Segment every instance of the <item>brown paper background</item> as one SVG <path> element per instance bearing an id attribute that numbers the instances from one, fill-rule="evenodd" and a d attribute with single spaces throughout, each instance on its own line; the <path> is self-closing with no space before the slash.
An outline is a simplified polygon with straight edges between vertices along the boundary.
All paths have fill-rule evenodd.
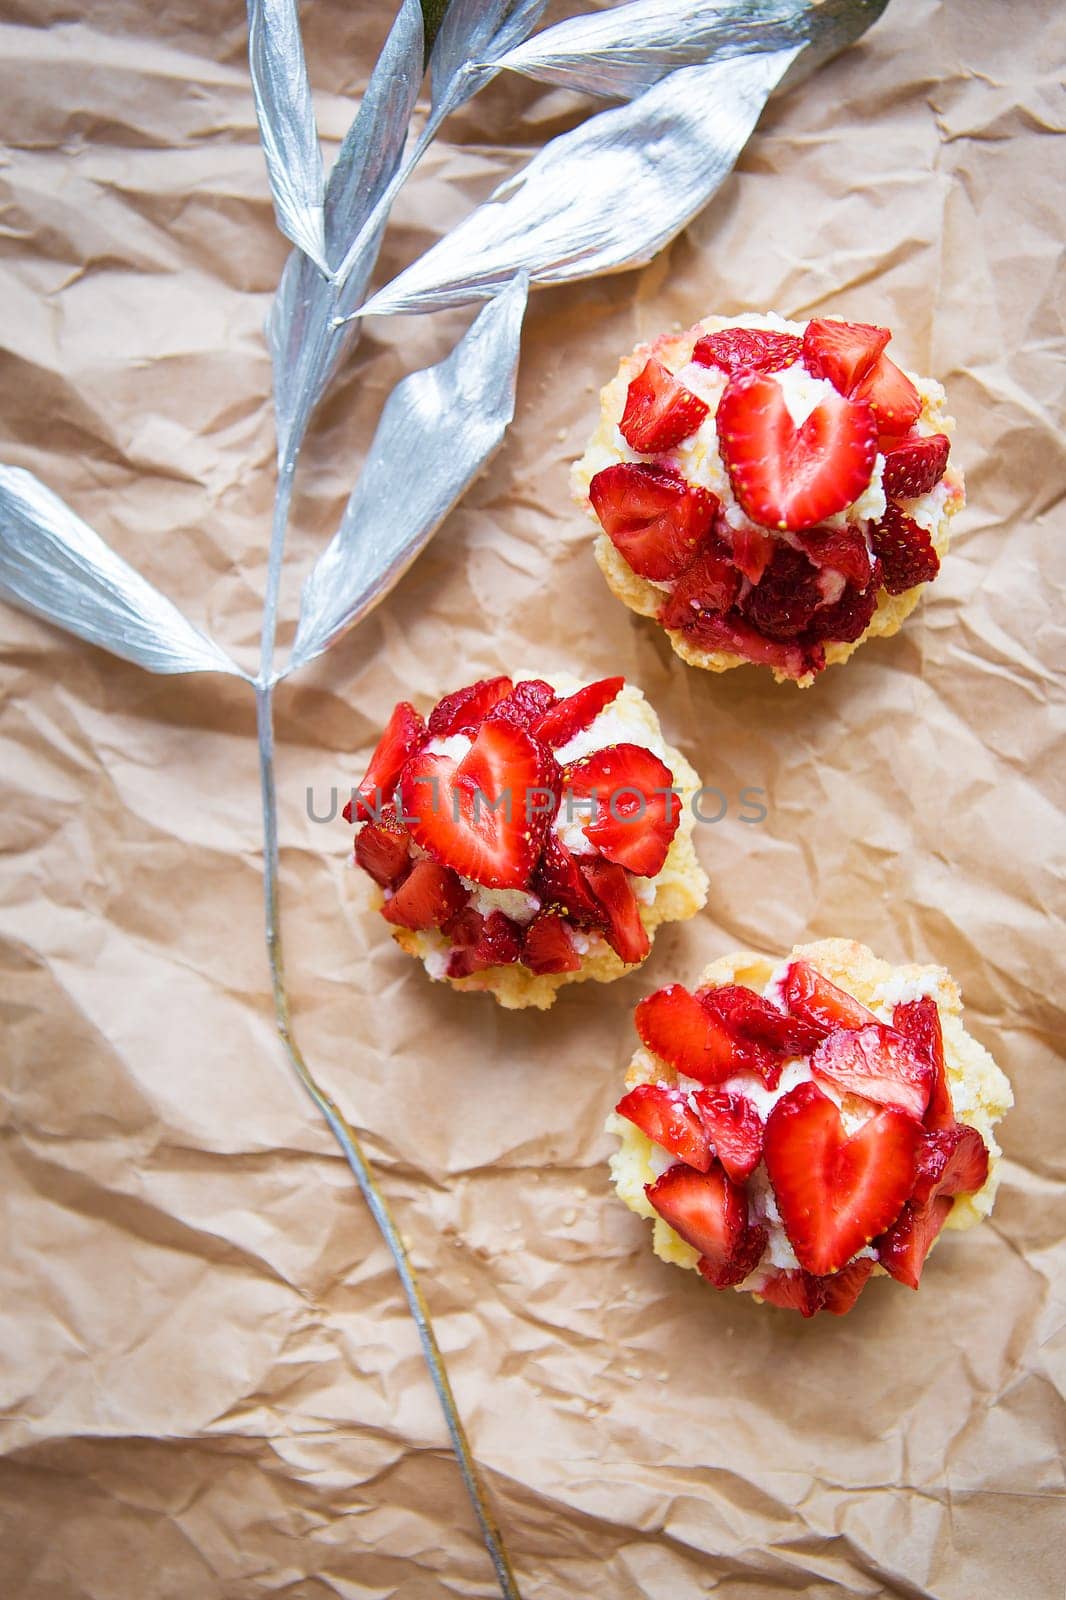
<path id="1" fill-rule="evenodd" d="M 525 330 L 516 422 L 500 454 L 398 589 L 352 636 L 279 694 L 282 887 L 293 1005 L 305 1052 L 366 1139 L 421 1270 L 453 1380 L 528 1600 L 889 1596 L 1041 1600 L 1062 1593 L 1062 1116 L 1060 1038 L 1061 694 L 1062 352 L 1055 300 L 1063 203 L 1060 7 L 897 0 L 859 47 L 768 109 L 734 176 L 689 231 L 648 270 L 535 295 Z M 389 1262 L 328 1133 L 288 1076 L 272 1031 L 261 923 L 261 840 L 250 695 L 220 678 L 156 679 L 3 609 L 4 1250 L 0 1267 L 0 1593 L 23 1600 L 490 1596 L 496 1592 Z M 246 80 L 243 8 L 236 1 L 6 0 L 0 32 L 0 437 L 3 459 L 31 468 L 246 665 L 254 663 L 273 483 L 269 367 L 260 328 L 282 263 Z M 830 933 L 859 937 L 889 958 L 943 961 L 962 983 L 970 1027 L 1011 1073 L 1019 1102 L 1004 1126 L 1004 1185 L 992 1222 L 939 1248 L 917 1296 L 877 1282 L 846 1321 L 803 1321 L 709 1289 L 650 1257 L 647 1229 L 608 1193 L 602 1120 L 617 1094 L 637 997 L 738 944 L 775 950 Z M 674 321 L 767 306 L 801 317 L 826 310 L 893 325 L 899 358 L 946 381 L 970 497 L 941 580 L 906 629 L 800 693 L 749 670 L 714 679 L 681 666 L 655 631 L 610 601 L 565 481 L 619 353 Z M 732 815 L 697 841 L 713 884 L 705 915 L 661 934 L 646 971 L 614 986 L 571 990 L 549 1015 L 513 1015 L 434 985 L 393 946 L 346 867 L 347 830 L 309 821 L 304 793 L 349 785 L 397 696 L 428 700 L 480 673 L 519 666 L 631 675 Z M 320 415 L 303 463 L 282 601 L 283 639 L 292 636 L 301 577 L 334 528 L 387 387 L 447 349 L 463 316 L 376 322 Z M 506 81 L 457 116 L 397 205 L 379 276 L 383 282 L 575 113 L 565 94 Z M 302 8 L 321 127 L 331 147 L 344 130 L 391 9 L 312 0 Z M 742 826 L 736 798 L 743 784 L 767 789 L 768 822 Z"/>

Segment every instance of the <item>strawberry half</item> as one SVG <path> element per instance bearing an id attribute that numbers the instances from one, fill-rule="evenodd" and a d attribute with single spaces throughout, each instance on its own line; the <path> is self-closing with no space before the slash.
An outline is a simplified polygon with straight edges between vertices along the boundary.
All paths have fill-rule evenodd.
<path id="1" fill-rule="evenodd" d="M 871 526 L 870 535 L 873 548 L 881 563 L 881 582 L 890 595 L 900 594 L 919 584 L 934 580 L 939 571 L 940 563 L 929 533 L 893 502 L 889 502 L 880 522 Z"/>
<path id="2" fill-rule="evenodd" d="M 650 950 L 650 938 L 640 918 L 639 907 L 625 868 L 604 859 L 596 858 L 588 861 L 581 860 L 579 866 L 588 886 L 599 906 L 604 924 L 604 937 L 624 963 L 633 964 L 643 961 Z"/>
<path id="3" fill-rule="evenodd" d="M 846 1314 L 852 1308 L 866 1284 L 877 1262 L 871 1257 L 864 1257 L 851 1262 L 836 1274 L 826 1276 L 821 1279 L 823 1294 L 823 1308 L 830 1313 L 838 1316 Z"/>
<path id="4" fill-rule="evenodd" d="M 667 581 L 680 575 L 690 564 L 712 530 L 719 503 L 716 495 L 690 484 L 676 472 L 660 467 L 635 463 L 621 463 L 603 469 L 592 478 L 589 488 L 590 501 L 607 535 L 636 574 L 654 581 Z"/>
<path id="5" fill-rule="evenodd" d="M 738 502 L 752 521 L 781 530 L 810 528 L 851 504 L 868 485 L 877 451 L 877 432 L 870 406 L 830 392 L 797 429 L 793 423 L 780 386 L 770 375 L 745 374 L 731 379 L 720 400 L 717 413 L 719 448 Z"/>
<path id="6" fill-rule="evenodd" d="M 422 750 L 403 770 L 400 786 L 404 817 L 414 840 L 434 859 L 453 868 L 463 876 L 490 887 L 522 889 L 528 886 L 554 806 L 550 797 L 555 779 L 551 757 L 527 732 L 506 723 L 484 722 L 461 761 L 450 755 Z"/>
<path id="7" fill-rule="evenodd" d="M 491 967 L 514 964 L 519 959 L 522 946 L 522 930 L 501 911 L 493 911 L 485 918 L 470 906 L 442 930 L 456 945 L 449 958 L 447 973 L 448 978 L 461 978 Z"/>
<path id="8" fill-rule="evenodd" d="M 624 411 L 619 426 L 621 434 L 632 449 L 644 453 L 669 450 L 696 431 L 707 417 L 709 408 L 705 402 L 685 388 L 661 362 L 652 357 L 629 385 Z"/>
<path id="9" fill-rule="evenodd" d="M 905 1037 L 884 1024 L 877 1022 L 861 1029 L 841 1029 L 825 1038 L 811 1057 L 811 1071 L 818 1080 L 877 1104 L 895 1106 L 920 1122 L 927 1107 L 932 1086 L 932 1070 L 926 1057 L 918 1052 Z"/>
<path id="10" fill-rule="evenodd" d="M 799 359 L 803 351 L 802 338 L 791 333 L 754 328 L 730 328 L 701 337 L 696 344 L 691 358 L 694 362 L 709 367 L 714 366 L 732 376 L 742 372 L 772 372 L 789 367 Z"/>
<path id="11" fill-rule="evenodd" d="M 645 1193 L 652 1206 L 677 1234 L 699 1252 L 713 1271 L 725 1274 L 738 1255 L 748 1229 L 748 1209 L 744 1190 L 730 1180 L 720 1166 L 714 1164 L 707 1173 L 700 1173 L 685 1165 L 679 1164 L 667 1170 L 654 1184 L 645 1185 Z"/>
<path id="12" fill-rule="evenodd" d="M 409 865 L 409 838 L 406 831 L 397 820 L 394 808 L 386 807 L 377 823 L 365 822 L 356 837 L 354 851 L 355 862 L 382 887 L 395 887 L 405 874 Z"/>
<path id="13" fill-rule="evenodd" d="M 757 1292 L 762 1299 L 783 1309 L 796 1309 L 806 1318 L 813 1317 L 825 1304 L 824 1280 L 809 1272 L 801 1270 L 781 1270 L 772 1274 Z"/>
<path id="14" fill-rule="evenodd" d="M 803 337 L 803 359 L 811 377 L 826 379 L 843 395 L 849 395 L 870 371 L 891 339 L 891 331 L 874 325 L 833 320 L 812 320 L 808 324 Z"/>
<path id="15" fill-rule="evenodd" d="M 921 397 L 911 380 L 883 353 L 868 374 L 857 386 L 852 398 L 867 403 L 872 411 L 879 434 L 894 436 L 905 434 L 917 419 L 921 411 Z"/>
<path id="16" fill-rule="evenodd" d="M 441 926 L 457 915 L 467 901 L 468 893 L 453 870 L 432 861 L 417 860 L 410 872 L 393 894 L 387 898 L 381 913 L 389 923 L 415 930 L 425 930 Z"/>
<path id="17" fill-rule="evenodd" d="M 716 1085 L 737 1072 L 737 1053 L 729 1036 L 719 1022 L 712 1018 L 699 1000 L 680 984 L 671 984 L 646 997 L 636 1007 L 634 1020 L 637 1031 L 645 1046 L 677 1071 L 708 1085 Z"/>
<path id="18" fill-rule="evenodd" d="M 515 685 L 512 691 L 494 705 L 489 712 L 486 720 L 509 723 L 514 726 L 532 731 L 535 725 L 556 699 L 555 691 L 544 680 L 524 680 Z"/>
<path id="19" fill-rule="evenodd" d="M 909 436 L 887 445 L 882 483 L 886 496 L 895 499 L 913 498 L 929 492 L 944 475 L 950 452 L 950 439 L 944 433 L 925 436 Z"/>
<path id="20" fill-rule="evenodd" d="M 534 891 L 545 910 L 557 910 L 578 927 L 594 927 L 604 922 L 603 912 L 588 886 L 577 861 L 553 829 L 549 828 L 533 880 Z"/>
<path id="21" fill-rule="evenodd" d="M 544 712 L 532 726 L 531 731 L 538 741 L 552 748 L 562 746 L 590 725 L 595 719 L 617 696 L 626 684 L 623 676 L 602 679 L 584 686 L 573 694 L 559 701 Z"/>
<path id="22" fill-rule="evenodd" d="M 806 1021 L 823 1036 L 842 1028 L 860 1029 L 878 1023 L 877 1017 L 849 994 L 832 983 L 806 961 L 795 961 L 788 967 L 782 989 L 785 1005 L 791 1014 Z"/>
<path id="23" fill-rule="evenodd" d="M 379 820 L 384 806 L 391 801 L 403 766 L 421 746 L 426 737 L 426 724 L 418 712 L 408 702 L 400 702 L 394 709 L 380 741 L 373 752 L 365 776 L 343 811 L 344 820 Z"/>
<path id="24" fill-rule="evenodd" d="M 563 777 L 564 789 L 579 799 L 595 798 L 597 814 L 581 828 L 591 845 L 604 856 L 640 876 L 653 877 L 661 870 L 680 821 L 681 799 L 672 789 L 673 775 L 663 762 L 644 746 L 622 743 L 598 750 L 567 768 Z"/>
<path id="25" fill-rule="evenodd" d="M 932 1245 L 943 1227 L 953 1203 L 948 1197 L 939 1197 L 919 1206 L 908 1203 L 896 1221 L 876 1243 L 879 1262 L 892 1277 L 914 1290 L 918 1289 L 925 1260 Z"/>
<path id="26" fill-rule="evenodd" d="M 932 1072 L 932 1086 L 928 1105 L 923 1120 L 927 1129 L 936 1130 L 954 1125 L 955 1115 L 945 1065 L 941 1024 L 936 1002 L 930 996 L 923 996 L 916 1000 L 898 1004 L 893 1010 L 893 1027 L 907 1039 L 915 1050 L 929 1062 Z"/>
<path id="27" fill-rule="evenodd" d="M 702 1089 L 694 1093 L 693 1098 L 712 1150 L 730 1178 L 742 1185 L 751 1175 L 762 1158 L 763 1124 L 751 1100 L 740 1094 Z"/>
<path id="28" fill-rule="evenodd" d="M 683 629 L 701 615 L 724 613 L 732 607 L 740 588 L 741 576 L 724 547 L 716 541 L 701 552 L 692 564 L 680 577 L 658 613 L 659 619 L 666 628 Z"/>
<path id="29" fill-rule="evenodd" d="M 880 1109 L 848 1138 L 837 1106 L 809 1081 L 791 1090 L 771 1109 L 764 1134 L 764 1158 L 783 1224 L 802 1267 L 818 1275 L 837 1272 L 861 1249 L 895 1222 L 914 1185 L 921 1126 L 894 1106 Z"/>
<path id="30" fill-rule="evenodd" d="M 865 591 L 873 576 L 873 568 L 865 540 L 857 529 L 840 530 L 816 528 L 799 532 L 797 536 L 809 560 L 819 568 L 828 568 L 840 572 L 848 582 Z"/>
<path id="31" fill-rule="evenodd" d="M 711 1168 L 712 1154 L 706 1129 L 681 1092 L 663 1085 L 641 1084 L 625 1095 L 614 1109 L 633 1123 L 651 1140 L 699 1172 L 706 1172 Z"/>
<path id="32" fill-rule="evenodd" d="M 542 909 L 526 928 L 522 948 L 521 961 L 535 974 L 551 974 L 579 970 L 581 963 L 564 921 L 557 913 Z"/>
<path id="33" fill-rule="evenodd" d="M 448 739 L 454 733 L 472 733 L 485 719 L 494 706 L 509 695 L 514 686 L 509 678 L 480 678 L 477 683 L 471 683 L 438 701 L 429 715 L 429 730 L 435 739 Z"/>
<path id="34" fill-rule="evenodd" d="M 740 1285 L 759 1264 L 765 1250 L 769 1235 L 766 1227 L 748 1225 L 732 1253 L 724 1262 L 708 1256 L 701 1256 L 696 1265 L 700 1274 L 716 1288 L 722 1290 Z"/>

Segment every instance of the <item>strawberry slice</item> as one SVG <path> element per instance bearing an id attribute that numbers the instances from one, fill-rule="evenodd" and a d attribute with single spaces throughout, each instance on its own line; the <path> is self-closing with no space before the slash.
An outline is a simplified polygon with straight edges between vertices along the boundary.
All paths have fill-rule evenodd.
<path id="1" fill-rule="evenodd" d="M 448 737 L 454 734 L 473 732 L 495 706 L 512 692 L 513 683 L 506 675 L 479 681 L 442 698 L 430 715 L 428 723 L 429 735 L 436 737 Z"/>
<path id="2" fill-rule="evenodd" d="M 556 699 L 555 691 L 544 680 L 525 680 L 518 683 L 511 692 L 493 706 L 486 719 L 495 722 L 506 722 L 514 726 L 532 731 L 535 725 Z"/>
<path id="3" fill-rule="evenodd" d="M 879 1262 L 892 1277 L 914 1290 L 918 1289 L 924 1263 L 930 1248 L 943 1227 L 952 1206 L 951 1198 L 937 1197 L 920 1206 L 908 1203 L 895 1223 L 876 1242 Z"/>
<path id="4" fill-rule="evenodd" d="M 736 1047 L 723 1027 L 708 1012 L 698 998 L 679 984 L 671 984 L 644 998 L 636 1007 L 634 1021 L 638 1034 L 646 1047 L 677 1071 L 708 1085 L 717 1085 L 738 1071 Z"/>
<path id="5" fill-rule="evenodd" d="M 420 748 L 426 737 L 426 725 L 419 713 L 408 702 L 400 702 L 394 709 L 380 741 L 372 754 L 366 774 L 342 813 L 346 821 L 361 820 L 379 821 L 384 805 L 391 801 L 403 766 Z"/>
<path id="6" fill-rule="evenodd" d="M 803 339 L 803 359 L 811 377 L 828 379 L 842 395 L 849 395 L 870 371 L 890 341 L 891 331 L 878 326 L 834 320 L 812 320 L 807 326 Z"/>
<path id="7" fill-rule="evenodd" d="M 676 628 L 686 640 L 703 649 L 734 654 L 756 665 L 766 665 L 791 678 L 798 679 L 825 669 L 825 653 L 821 645 L 768 639 L 735 611 L 726 616 L 694 610 L 691 620 Z"/>
<path id="8" fill-rule="evenodd" d="M 872 546 L 881 563 L 881 581 L 889 594 L 900 594 L 919 584 L 934 580 L 939 571 L 940 563 L 929 533 L 893 502 L 889 502 L 880 522 L 871 526 L 870 533 Z"/>
<path id="9" fill-rule="evenodd" d="M 714 1154 L 732 1180 L 742 1184 L 751 1176 L 762 1157 L 763 1124 L 751 1100 L 744 1095 L 723 1091 L 713 1092 L 702 1088 L 692 1096 Z"/>
<path id="10" fill-rule="evenodd" d="M 865 591 L 873 576 L 873 568 L 865 540 L 857 529 L 838 530 L 817 528 L 798 533 L 798 537 L 809 560 L 819 568 L 827 568 L 841 573 L 848 582 Z"/>
<path id="11" fill-rule="evenodd" d="M 354 854 L 355 862 L 380 885 L 387 888 L 395 887 L 406 873 L 409 865 L 409 838 L 405 829 L 398 821 L 393 807 L 385 807 L 378 823 L 365 823 L 356 836 Z"/>
<path id="12" fill-rule="evenodd" d="M 675 471 L 645 464 L 621 463 L 603 469 L 592 478 L 589 488 L 590 501 L 605 532 L 636 574 L 656 582 L 677 578 L 690 564 L 712 530 L 719 503 L 715 495 L 689 483 Z"/>
<path id="13" fill-rule="evenodd" d="M 871 1257 L 863 1257 L 853 1261 L 835 1274 L 823 1277 L 821 1281 L 824 1295 L 824 1309 L 834 1315 L 840 1316 L 846 1314 L 852 1308 L 866 1284 L 877 1262 Z"/>
<path id="14" fill-rule="evenodd" d="M 950 452 L 950 439 L 942 433 L 926 436 L 912 435 L 893 442 L 886 447 L 885 462 L 882 483 L 886 496 L 895 499 L 913 498 L 929 492 L 944 475 Z"/>
<path id="15" fill-rule="evenodd" d="M 729 529 L 732 547 L 732 559 L 737 569 L 755 585 L 760 581 L 773 556 L 776 546 L 775 538 L 764 530 L 749 524 L 739 529 Z"/>
<path id="16" fill-rule="evenodd" d="M 878 1023 L 877 1017 L 849 994 L 832 983 L 806 961 L 795 961 L 788 967 L 783 984 L 784 1002 L 789 1012 L 814 1027 L 823 1036 L 839 1029 L 860 1029 Z"/>
<path id="17" fill-rule="evenodd" d="M 554 831 L 549 828 L 533 880 L 533 889 L 545 910 L 554 910 L 579 927 L 598 927 L 604 922 L 603 910 L 590 891 L 577 860 Z"/>
<path id="18" fill-rule="evenodd" d="M 764 1253 L 768 1239 L 768 1229 L 762 1225 L 754 1226 L 748 1225 L 732 1255 L 723 1262 L 707 1256 L 701 1256 L 697 1263 L 697 1271 L 717 1289 L 733 1288 L 742 1283 L 758 1265 Z"/>
<path id="19" fill-rule="evenodd" d="M 793 423 L 780 386 L 770 375 L 744 374 L 729 381 L 716 411 L 719 446 L 735 495 L 746 515 L 759 524 L 782 530 L 796 530 L 814 526 L 852 503 L 868 485 L 877 451 L 877 432 L 869 405 L 830 392 L 797 429 Z"/>
<path id="20" fill-rule="evenodd" d="M 762 1299 L 781 1308 L 799 1310 L 805 1319 L 812 1317 L 825 1305 L 824 1279 L 802 1270 L 782 1270 L 774 1273 L 757 1292 Z"/>
<path id="21" fill-rule="evenodd" d="M 922 1128 L 897 1107 L 883 1107 L 848 1138 L 838 1107 L 811 1082 L 798 1085 L 774 1105 L 767 1120 L 764 1138 L 764 1158 L 782 1221 L 802 1267 L 818 1275 L 835 1272 L 895 1221 L 913 1187 Z"/>
<path id="22" fill-rule="evenodd" d="M 701 552 L 689 568 L 681 575 L 659 612 L 659 619 L 666 628 L 683 629 L 701 615 L 724 613 L 732 607 L 740 588 L 741 576 L 724 546 L 716 541 Z"/>
<path id="23" fill-rule="evenodd" d="M 581 827 L 590 844 L 604 856 L 639 876 L 653 877 L 661 870 L 680 821 L 681 799 L 672 789 L 673 776 L 669 768 L 646 747 L 623 742 L 597 750 L 564 770 L 564 790 L 578 800 L 593 799 L 596 809 L 593 817 Z"/>
<path id="24" fill-rule="evenodd" d="M 468 899 L 468 893 L 454 871 L 433 861 L 417 860 L 402 883 L 386 900 L 382 910 L 383 917 L 392 924 L 416 930 L 425 930 L 443 925 L 459 912 Z"/>
<path id="25" fill-rule="evenodd" d="M 527 732 L 506 723 L 483 722 L 466 754 L 458 761 L 451 755 L 424 750 L 405 765 L 400 786 L 404 816 L 413 839 L 435 860 L 442 862 L 469 879 L 496 888 L 525 888 L 529 883 L 548 824 L 554 778 L 552 757 Z"/>
<path id="26" fill-rule="evenodd" d="M 523 964 L 536 974 L 551 974 L 579 970 L 581 964 L 580 957 L 572 942 L 565 921 L 556 912 L 541 910 L 525 930 L 521 958 Z"/>
<path id="27" fill-rule="evenodd" d="M 820 1081 L 830 1083 L 839 1090 L 858 1095 L 872 1103 L 895 1106 L 920 1122 L 927 1107 L 932 1087 L 933 1075 L 928 1059 L 917 1051 L 904 1036 L 884 1024 L 876 1022 L 861 1029 L 841 1029 L 824 1039 L 811 1058 L 812 1074 Z"/>
<path id="28" fill-rule="evenodd" d="M 660 361 L 652 358 L 629 385 L 625 407 L 619 426 L 621 434 L 632 449 L 644 453 L 669 450 L 696 431 L 707 417 L 709 408 L 705 402 L 685 388 Z"/>
<path id="29" fill-rule="evenodd" d="M 614 1109 L 632 1122 L 653 1142 L 679 1158 L 688 1166 L 705 1174 L 711 1167 L 712 1155 L 706 1129 L 681 1092 L 663 1085 L 641 1084 L 625 1095 Z"/>
<path id="30" fill-rule="evenodd" d="M 720 1022 L 742 1053 L 752 1052 L 760 1061 L 748 1069 L 760 1072 L 773 1087 L 780 1075 L 780 1066 L 786 1058 L 808 1055 L 820 1041 L 820 1031 L 803 1020 L 779 1011 L 771 1002 L 742 985 L 725 985 L 720 987 L 697 991 L 698 997 L 709 1014 Z M 765 1056 L 771 1057 L 771 1071 L 767 1072 Z"/>
<path id="31" fill-rule="evenodd" d="M 929 1101 L 923 1121 L 926 1128 L 933 1131 L 955 1125 L 955 1115 L 945 1065 L 941 1024 L 936 1002 L 930 996 L 923 996 L 916 1000 L 898 1004 L 893 1010 L 893 1027 L 907 1039 L 915 1050 L 929 1062 L 933 1076 Z"/>
<path id="32" fill-rule="evenodd" d="M 725 1275 L 738 1257 L 748 1229 L 748 1208 L 744 1190 L 731 1181 L 720 1166 L 714 1165 L 704 1174 L 681 1163 L 670 1168 L 654 1183 L 645 1186 L 645 1193 L 650 1203 L 676 1233 L 701 1254 L 711 1270 Z"/>
<path id="33" fill-rule="evenodd" d="M 567 743 L 577 734 L 589 726 L 595 719 L 617 696 L 625 685 L 624 677 L 619 676 L 596 681 L 584 686 L 573 694 L 559 701 L 544 712 L 531 727 L 531 731 L 538 741 L 554 749 Z"/>
<path id="34" fill-rule="evenodd" d="M 882 354 L 866 376 L 857 386 L 852 399 L 869 404 L 879 433 L 894 436 L 905 434 L 912 426 L 921 412 L 921 398 L 913 383 L 886 355 Z"/>
<path id="35" fill-rule="evenodd" d="M 485 918 L 470 906 L 442 929 L 455 946 L 450 956 L 446 975 L 450 978 L 461 978 L 491 967 L 514 964 L 519 959 L 522 946 L 522 929 L 502 912 L 494 911 Z"/>
<path id="36" fill-rule="evenodd" d="M 581 860 L 579 866 L 588 886 L 601 909 L 601 915 L 605 923 L 604 936 L 623 962 L 633 964 L 643 961 L 650 950 L 650 938 L 640 918 L 639 907 L 625 868 L 604 859 L 596 858 L 588 861 Z"/>
<path id="37" fill-rule="evenodd" d="M 952 1126 L 927 1133 L 918 1160 L 918 1176 L 911 1199 L 916 1204 L 923 1204 L 934 1197 L 976 1193 L 987 1182 L 989 1167 L 989 1152 L 979 1132 L 971 1126 L 956 1122 Z"/>
<path id="38" fill-rule="evenodd" d="M 701 337 L 696 343 L 692 356 L 692 361 L 705 366 L 714 366 L 732 376 L 742 372 L 770 372 L 784 369 L 796 362 L 803 353 L 802 338 L 791 333 L 754 328 L 730 328 Z"/>

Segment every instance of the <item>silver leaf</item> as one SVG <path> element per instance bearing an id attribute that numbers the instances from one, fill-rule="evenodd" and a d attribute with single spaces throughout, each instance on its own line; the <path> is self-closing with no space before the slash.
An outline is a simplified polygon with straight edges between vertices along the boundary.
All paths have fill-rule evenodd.
<path id="1" fill-rule="evenodd" d="M 546 4 L 546 0 L 449 0 L 434 43 L 430 64 L 433 119 L 438 126 L 444 115 L 465 102 L 495 73 L 495 61 L 522 42 L 535 24 Z"/>
<path id="2" fill-rule="evenodd" d="M 796 45 L 807 46 L 795 67 L 805 73 L 858 38 L 886 10 L 887 0 L 736 0 L 636 0 L 627 4 L 569 19 L 515 46 L 494 65 L 573 90 L 620 99 L 634 99 L 669 73 L 687 65 L 708 64 L 750 54 L 770 52 Z"/>
<path id="3" fill-rule="evenodd" d="M 247 677 L 214 642 L 192 626 L 173 604 L 122 560 L 52 492 L 25 470 L 0 465 L 0 595 L 9 602 L 150 671 L 163 674 L 204 671 L 223 672 Z"/>
<path id="4" fill-rule="evenodd" d="M 702 208 L 728 174 L 755 125 L 769 94 L 796 57 L 799 46 L 674 72 L 630 104 L 600 113 L 575 129 L 552 140 L 531 163 L 416 262 L 366 303 L 360 315 L 387 315 L 463 304 L 496 294 L 515 271 L 525 271 L 535 283 L 559 283 L 646 262 Z"/>
<path id="5" fill-rule="evenodd" d="M 367 613 L 398 581 L 499 443 L 513 414 L 515 378 L 528 283 L 520 275 L 484 309 L 445 361 L 401 380 L 387 401 L 367 460 L 350 498 L 338 531 L 305 582 L 289 673 L 321 653 L 343 631 Z"/>
<path id="6" fill-rule="evenodd" d="M 324 182 L 321 157 L 299 25 L 297 0 L 248 0 L 250 70 L 261 139 L 279 229 L 325 273 Z"/>

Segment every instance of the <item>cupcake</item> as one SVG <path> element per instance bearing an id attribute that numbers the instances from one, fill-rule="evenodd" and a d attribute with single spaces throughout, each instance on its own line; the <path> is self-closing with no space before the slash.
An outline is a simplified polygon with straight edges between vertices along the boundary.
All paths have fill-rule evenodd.
<path id="1" fill-rule="evenodd" d="M 713 1288 L 738 1290 L 810 1317 L 820 1310 L 847 1313 L 872 1276 L 887 1276 L 917 1290 L 926 1256 L 943 1228 L 967 1229 L 991 1212 L 1000 1154 L 993 1127 L 1013 1102 L 1009 1081 L 984 1048 L 962 1027 L 960 991 L 939 966 L 891 966 L 857 943 L 833 939 L 798 947 L 782 964 L 745 950 L 708 966 L 694 994 L 674 983 L 639 1003 L 634 1020 L 642 1042 L 627 1072 L 626 1091 L 607 1125 L 622 1141 L 610 1164 L 618 1195 L 632 1210 L 654 1222 L 653 1249 L 662 1260 L 698 1271 Z"/>
<path id="2" fill-rule="evenodd" d="M 595 556 L 614 594 L 639 615 L 657 618 L 683 660 L 716 673 L 749 663 L 769 667 L 776 679 L 808 687 L 826 666 L 845 661 L 866 638 L 895 634 L 937 572 L 948 545 L 950 519 L 963 504 L 963 476 L 949 461 L 951 419 L 940 383 L 902 371 L 885 352 L 889 329 L 823 318 L 804 323 L 751 314 L 731 320 L 711 317 L 688 330 L 636 348 L 601 394 L 601 423 L 573 473 L 574 494 L 599 523 Z"/>
<path id="3" fill-rule="evenodd" d="M 583 685 L 577 680 L 498 677 L 447 694 L 424 720 L 406 701 L 397 706 L 344 815 L 358 825 L 353 860 L 376 884 L 375 904 L 403 949 L 420 960 L 431 977 L 464 991 L 489 990 L 505 1008 L 551 1007 L 561 985 L 587 980 L 611 981 L 646 959 L 657 926 L 693 916 L 705 902 L 708 882 L 696 859 L 692 838 L 698 777 L 679 752 L 664 742 L 657 716 L 640 691 L 618 677 Z"/>

